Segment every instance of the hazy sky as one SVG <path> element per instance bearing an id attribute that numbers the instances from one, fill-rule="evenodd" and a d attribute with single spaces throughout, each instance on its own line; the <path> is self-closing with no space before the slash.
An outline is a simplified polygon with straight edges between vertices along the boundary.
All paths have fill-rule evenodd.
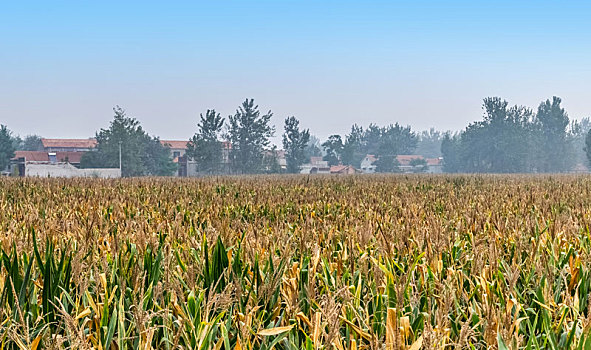
<path id="1" fill-rule="evenodd" d="M 71 1 L 3 1 L 0 5 L 0 122 L 21 135 L 34 133 L 49 137 L 89 137 L 112 120 L 112 106 L 119 104 L 140 121 L 147 131 L 164 139 L 186 139 L 193 134 L 199 113 L 214 107 L 226 117 L 246 98 L 254 98 L 263 111 L 272 109 L 279 136 L 286 116 L 294 115 L 315 134 L 323 139 L 331 133 L 347 133 L 352 123 L 409 124 L 417 131 L 431 127 L 459 130 L 482 116 L 481 101 L 486 96 L 501 96 L 513 103 L 536 107 L 542 99 L 560 95 L 571 118 L 591 116 L 591 25 L 591 4 L 581 1 L 341 1 L 242 1 Z"/>

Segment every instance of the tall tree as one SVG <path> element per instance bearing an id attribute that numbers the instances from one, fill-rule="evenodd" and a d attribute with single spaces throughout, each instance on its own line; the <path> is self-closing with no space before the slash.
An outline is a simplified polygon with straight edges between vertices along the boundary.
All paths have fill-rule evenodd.
<path id="1" fill-rule="evenodd" d="M 461 157 L 460 150 L 461 145 L 460 142 L 460 137 L 458 134 L 454 135 L 450 132 L 446 132 L 443 136 L 441 143 L 441 152 L 443 159 L 443 172 L 453 173 L 461 171 L 462 167 L 461 161 L 459 158 Z"/>
<path id="2" fill-rule="evenodd" d="M 299 121 L 294 117 L 292 116 L 285 119 L 284 132 L 282 141 L 284 149 L 286 153 L 285 155 L 287 166 L 287 173 L 299 173 L 301 166 L 306 160 L 306 150 L 310 137 L 309 129 L 303 130 L 299 130 Z"/>
<path id="3" fill-rule="evenodd" d="M 158 137 L 153 137 L 146 134 L 145 137 L 145 155 L 143 158 L 146 169 L 145 175 L 158 176 L 171 176 L 177 169 L 177 165 L 172 161 L 170 147 L 162 144 L 162 143 Z"/>
<path id="4" fill-rule="evenodd" d="M 588 164 L 591 168 L 591 129 L 587 132 L 585 140 L 585 147 L 584 149 L 587 157 L 588 163 Z"/>
<path id="5" fill-rule="evenodd" d="M 12 136 L 11 138 L 11 133 L 8 128 L 4 125 L 0 125 L 0 171 L 6 169 L 10 162 L 10 159 L 14 157 L 14 153 L 15 149 Z"/>
<path id="6" fill-rule="evenodd" d="M 431 128 L 422 132 L 418 136 L 418 142 L 417 147 L 415 151 L 417 155 L 418 154 L 428 158 L 436 158 L 441 156 L 441 144 L 444 136 L 441 132 L 434 129 L 435 128 Z"/>
<path id="7" fill-rule="evenodd" d="M 342 158 L 341 160 L 343 164 L 350 165 L 354 167 L 359 168 L 361 162 L 365 155 L 365 151 L 363 145 L 363 128 L 355 124 L 351 128 L 350 133 L 346 136 L 345 141 L 343 145 Z"/>
<path id="8" fill-rule="evenodd" d="M 310 135 L 310 136 L 307 146 L 306 144 L 305 154 L 306 160 L 308 160 L 312 157 L 320 157 L 322 154 L 321 144 L 319 139 L 315 136 L 314 135 Z"/>
<path id="9" fill-rule="evenodd" d="M 363 134 L 362 141 L 364 147 L 364 151 L 366 154 L 375 155 L 378 153 L 380 147 L 382 132 L 382 128 L 377 125 L 372 123 L 365 129 Z"/>
<path id="10" fill-rule="evenodd" d="M 113 168 L 119 167 L 119 151 L 121 148 L 121 158 L 122 176 L 171 175 L 176 167 L 170 156 L 170 149 L 162 145 L 158 139 L 147 134 L 142 128 L 138 120 L 127 116 L 123 109 L 118 106 L 113 109 L 115 114 L 108 129 L 102 129 L 96 133 L 97 147 L 92 151 L 88 152 L 82 157 L 81 166 L 88 168 L 108 167 Z"/>
<path id="11" fill-rule="evenodd" d="M 569 120 L 567 113 L 561 106 L 561 98 L 554 96 L 551 101 L 548 99 L 540 104 L 536 116 L 536 120 L 539 124 L 541 131 L 537 147 L 539 157 L 538 162 L 538 171 L 545 172 L 557 172 L 569 170 L 572 166 L 571 159 L 565 155 L 572 153 L 570 140 L 567 131 Z"/>
<path id="12" fill-rule="evenodd" d="M 410 126 L 403 127 L 397 123 L 396 124 L 385 127 L 381 129 L 379 145 L 376 154 L 378 159 L 375 163 L 377 172 L 392 172 L 397 171 L 398 163 L 396 160 L 397 155 L 413 153 L 418 141 L 415 133 L 411 131 Z"/>
<path id="13" fill-rule="evenodd" d="M 510 173 L 532 171 L 535 165 L 535 161 L 532 156 L 533 142 L 537 126 L 533 123 L 533 112 L 528 108 L 521 106 L 509 107 L 507 101 L 497 97 L 484 99 L 483 107 L 485 111 L 483 120 L 472 123 L 456 138 L 446 137 L 442 143 L 442 151 L 444 159 L 444 166 L 446 171 L 467 172 L 487 172 Z"/>
<path id="14" fill-rule="evenodd" d="M 224 123 L 224 118 L 214 110 L 207 110 L 205 116 L 201 113 L 199 123 L 197 124 L 198 130 L 188 143 L 187 155 L 197 163 L 197 171 L 211 174 L 220 172 L 222 168 L 222 144 L 219 138 L 221 134 Z"/>
<path id="15" fill-rule="evenodd" d="M 20 149 L 26 151 L 43 151 L 44 149 L 41 136 L 35 135 L 27 135 L 22 142 L 21 147 Z"/>
<path id="16" fill-rule="evenodd" d="M 343 150 L 343 144 L 342 139 L 340 135 L 337 134 L 329 136 L 328 140 L 323 143 L 322 146 L 324 149 L 325 155 L 323 158 L 324 161 L 327 161 L 330 166 L 340 164 Z"/>
<path id="17" fill-rule="evenodd" d="M 585 150 L 586 146 L 586 138 L 587 134 L 591 128 L 591 121 L 589 117 L 583 117 L 580 121 L 572 120 L 569 129 L 569 134 L 570 142 L 572 146 L 571 164 L 576 165 L 578 164 L 583 165 L 587 164 L 587 158 Z"/>
<path id="18" fill-rule="evenodd" d="M 234 115 L 228 117 L 228 138 L 232 145 L 232 149 L 230 155 L 234 171 L 241 173 L 257 173 L 263 171 L 263 164 L 264 150 L 270 143 L 270 138 L 274 133 L 274 128 L 269 124 L 272 116 L 272 112 L 262 115 L 255 104 L 253 99 L 246 99 L 238 109 Z"/>

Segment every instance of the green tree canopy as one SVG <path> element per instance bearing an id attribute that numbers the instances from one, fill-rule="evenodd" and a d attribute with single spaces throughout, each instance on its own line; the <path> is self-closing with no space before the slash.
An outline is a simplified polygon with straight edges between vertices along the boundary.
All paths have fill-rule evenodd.
<path id="1" fill-rule="evenodd" d="M 505 173 L 528 172 L 557 172 L 570 170 L 575 163 L 576 157 L 573 144 L 581 138 L 581 124 L 571 123 L 565 110 L 560 105 L 562 101 L 558 97 L 542 102 L 535 113 L 529 108 L 517 105 L 510 107 L 507 101 L 497 97 L 484 99 L 483 107 L 485 111 L 483 120 L 472 123 L 456 137 L 446 135 L 442 141 L 441 148 L 444 160 L 444 170 L 456 172 L 488 172 Z"/>
<path id="2" fill-rule="evenodd" d="M 310 137 L 309 129 L 303 130 L 299 130 L 299 121 L 294 117 L 292 116 L 285 119 L 283 139 L 283 146 L 286 153 L 285 155 L 287 166 L 287 173 L 299 173 L 301 166 L 306 160 L 306 150 Z"/>
<path id="3" fill-rule="evenodd" d="M 315 136 L 310 134 L 310 136 L 307 146 L 306 144 L 305 155 L 306 159 L 308 160 L 312 157 L 317 157 L 322 156 L 321 142 L 320 142 L 319 138 Z"/>
<path id="4" fill-rule="evenodd" d="M 97 146 L 95 150 L 88 152 L 82 157 L 81 166 L 88 168 L 119 168 L 119 151 L 121 147 L 121 162 L 122 176 L 126 177 L 135 176 L 164 176 L 173 174 L 176 166 L 172 161 L 169 148 L 161 144 L 160 140 L 147 134 L 142 128 L 138 120 L 127 116 L 123 109 L 118 106 L 113 109 L 115 114 L 109 128 L 103 129 L 96 133 Z"/>
<path id="5" fill-rule="evenodd" d="M 214 110 L 207 110 L 205 116 L 200 113 L 200 120 L 197 125 L 198 129 L 194 136 L 190 139 L 188 144 L 187 155 L 197 163 L 197 171 L 210 174 L 218 173 L 221 169 L 223 159 L 222 144 L 219 138 L 221 134 L 224 123 L 224 118 Z"/>
<path id="6" fill-rule="evenodd" d="M 545 172 L 557 172 L 569 170 L 573 166 L 572 157 L 565 156 L 572 153 L 572 145 L 570 136 L 568 132 L 569 118 L 565 110 L 561 106 L 561 99 L 555 96 L 550 100 L 543 101 L 539 106 L 536 117 L 540 129 L 537 148 L 539 150 L 537 164 L 538 171 Z"/>
<path id="7" fill-rule="evenodd" d="M 44 149 L 41 136 L 37 135 L 27 135 L 22 141 L 19 150 L 30 151 L 43 151 Z"/>
<path id="8" fill-rule="evenodd" d="M 585 146 L 584 150 L 585 150 L 588 162 L 588 164 L 591 168 L 591 129 L 587 132 L 585 140 Z"/>
<path id="9" fill-rule="evenodd" d="M 327 141 L 322 144 L 325 154 L 323 158 L 324 161 L 327 161 L 330 166 L 334 165 L 338 165 L 341 161 L 342 154 L 343 150 L 343 143 L 342 139 L 340 135 L 335 134 L 330 136 Z"/>
<path id="10" fill-rule="evenodd" d="M 6 169 L 10 162 L 10 159 L 14 157 L 15 148 L 14 145 L 14 141 L 12 137 L 12 133 L 9 130 L 5 125 L 0 125 L 0 171 Z"/>
<path id="11" fill-rule="evenodd" d="M 272 116 L 272 111 L 262 115 L 255 104 L 253 99 L 246 99 L 236 111 L 234 115 L 228 117 L 228 138 L 232 145 L 231 156 L 232 166 L 235 172 L 240 173 L 258 173 L 264 170 L 263 158 L 265 149 L 270 143 L 270 138 L 274 133 L 274 128 L 270 124 L 270 120 Z"/>

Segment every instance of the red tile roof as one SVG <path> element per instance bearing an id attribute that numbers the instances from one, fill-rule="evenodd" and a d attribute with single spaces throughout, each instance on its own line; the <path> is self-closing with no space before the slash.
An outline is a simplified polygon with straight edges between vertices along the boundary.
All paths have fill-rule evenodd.
<path id="1" fill-rule="evenodd" d="M 427 165 L 431 166 L 435 166 L 442 165 L 442 159 L 440 158 L 428 158 L 426 159 Z"/>
<path id="2" fill-rule="evenodd" d="M 92 138 L 86 139 L 50 139 L 42 138 L 43 147 L 48 148 L 94 148 L 97 143 L 96 139 Z"/>
<path id="3" fill-rule="evenodd" d="M 12 159 L 25 158 L 25 161 L 42 162 L 49 162 L 49 152 L 41 151 L 15 151 L 15 157 Z M 69 152 L 55 152 L 57 161 L 59 162 L 80 163 L 82 155 L 85 153 L 81 152 L 67 151 Z"/>
<path id="4" fill-rule="evenodd" d="M 187 148 L 188 141 L 174 140 L 160 140 L 161 144 L 166 146 L 167 145 L 172 149 L 181 149 L 186 150 Z"/>
<path id="5" fill-rule="evenodd" d="M 356 172 L 356 170 L 354 167 L 347 165 L 336 165 L 330 167 L 330 173 L 333 174 L 352 174 Z"/>
<path id="6" fill-rule="evenodd" d="M 418 160 L 424 159 L 424 157 L 420 155 L 398 155 L 396 158 L 400 165 L 410 165 L 410 162 L 415 159 L 420 159 Z"/>

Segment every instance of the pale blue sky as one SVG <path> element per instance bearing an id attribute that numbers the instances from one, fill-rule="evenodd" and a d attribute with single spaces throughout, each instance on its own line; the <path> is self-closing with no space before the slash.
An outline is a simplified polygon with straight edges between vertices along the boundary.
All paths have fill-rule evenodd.
<path id="1" fill-rule="evenodd" d="M 411 124 L 416 131 L 433 127 L 457 130 L 482 116 L 481 101 L 486 96 L 501 96 L 513 103 L 535 107 L 542 100 L 558 94 L 573 119 L 591 115 L 591 96 L 587 85 L 591 78 L 591 5 L 582 1 L 447 1 L 340 1 L 172 1 L 166 2 L 132 1 L 53 1 L 3 2 L 0 6 L 0 121 L 20 135 L 35 133 L 48 137 L 88 137 L 112 119 L 112 107 L 118 104 L 140 120 L 147 131 L 167 139 L 186 139 L 194 132 L 198 114 L 211 107 L 228 116 L 246 98 L 254 98 L 263 110 L 272 109 L 279 136 L 285 116 L 294 115 L 321 139 L 332 133 L 347 133 L 352 123 Z"/>

